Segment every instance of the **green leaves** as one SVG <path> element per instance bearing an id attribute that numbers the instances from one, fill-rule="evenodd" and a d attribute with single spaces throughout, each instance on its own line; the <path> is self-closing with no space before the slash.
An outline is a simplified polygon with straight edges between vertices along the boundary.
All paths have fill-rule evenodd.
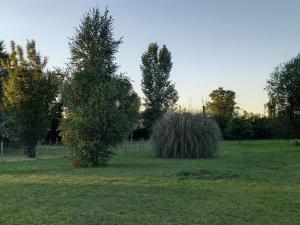
<path id="1" fill-rule="evenodd" d="M 226 114 L 230 115 L 231 116 L 233 115 L 236 108 L 235 96 L 235 92 L 230 90 L 224 90 L 223 87 L 219 87 L 218 89 L 212 91 L 209 96 L 211 99 L 211 101 L 207 102 L 206 106 L 208 111 L 211 115 Z"/>
<path id="2" fill-rule="evenodd" d="M 119 44 L 121 44 L 121 39 L 115 40 L 113 36 L 113 18 L 109 14 L 108 8 L 107 8 L 102 15 L 99 8 L 92 8 L 89 12 L 85 14 L 80 25 L 76 30 L 75 36 L 71 40 L 70 46 L 71 54 L 71 64 L 78 69 L 83 68 L 93 68 L 100 67 L 98 69 L 107 71 L 101 75 L 104 76 L 108 75 L 108 77 L 114 74 L 117 70 L 117 66 L 114 61 L 115 59 L 115 53 L 117 53 Z"/>
<path id="3" fill-rule="evenodd" d="M 274 72 L 271 75 L 269 80 L 267 81 L 267 85 L 266 89 L 268 93 L 269 98 L 269 102 L 267 105 L 269 112 L 270 116 L 277 117 L 286 123 L 287 127 L 285 132 L 289 135 L 299 136 L 300 134 L 299 123 L 300 125 L 300 55 L 297 56 L 281 66 L 275 68 Z"/>
<path id="4" fill-rule="evenodd" d="M 224 134 L 227 124 L 230 120 L 236 113 L 236 108 L 237 110 L 235 99 L 235 92 L 231 90 L 226 90 L 222 88 L 224 87 L 220 87 L 217 89 L 212 91 L 209 96 L 211 100 L 208 102 L 206 104 L 207 113 L 214 118 L 220 127 L 221 130 Z"/>
<path id="5" fill-rule="evenodd" d="M 5 50 L 4 46 L 4 42 L 2 41 L 0 41 L 0 61 L 5 59 L 9 56 L 8 55 L 5 51 L 4 48 Z M 1 62 L 0 64 L 1 66 Z"/>
<path id="6" fill-rule="evenodd" d="M 129 79 L 116 73 L 118 65 L 115 62 L 115 55 L 122 40 L 114 40 L 112 26 L 113 20 L 107 9 L 102 15 L 98 8 L 94 8 L 84 16 L 81 24 L 77 30 L 75 36 L 70 44 L 71 50 L 71 57 L 72 73 L 66 82 L 63 93 L 63 101 L 66 108 L 66 117 L 62 122 L 61 126 L 63 143 L 69 148 L 74 166 L 97 166 L 106 164 L 112 153 L 112 148 L 124 140 L 134 127 L 137 122 L 140 101 L 138 96 L 134 91 Z"/>
<path id="7" fill-rule="evenodd" d="M 170 74 L 172 67 L 171 54 L 165 45 L 160 49 L 156 43 L 152 43 L 148 45 L 148 49 L 142 56 L 142 62 L 141 69 L 143 78 L 142 81 L 142 89 L 145 96 L 145 104 L 144 102 L 145 109 L 144 116 L 145 120 L 145 124 L 147 128 L 151 128 L 156 120 L 160 118 L 163 114 L 165 112 L 170 109 L 173 109 L 178 99 L 178 93 L 175 88 L 175 85 L 169 80 Z"/>
<path id="8" fill-rule="evenodd" d="M 36 51 L 35 43 L 33 40 L 27 42 L 26 58 L 24 55 L 21 46 L 15 46 L 14 42 L 11 43 L 11 52 L 7 60 L 3 64 L 4 68 L 8 73 L 8 78 L 4 82 L 4 98 L 3 105 L 8 117 L 8 126 L 10 135 L 24 144 L 26 153 L 28 157 L 35 157 L 35 153 L 34 148 L 38 141 L 44 137 L 49 127 L 49 117 L 51 105 L 55 99 L 57 87 L 53 77 L 49 74 L 45 73 L 43 70 L 46 65 L 47 60 L 42 58 Z"/>

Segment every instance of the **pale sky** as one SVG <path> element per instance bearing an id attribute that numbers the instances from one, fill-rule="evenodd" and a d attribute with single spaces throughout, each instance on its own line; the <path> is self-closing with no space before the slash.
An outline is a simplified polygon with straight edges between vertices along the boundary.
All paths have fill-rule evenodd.
<path id="1" fill-rule="evenodd" d="M 171 73 L 171 78 L 176 84 L 176 88 L 179 93 L 179 104 L 188 108 L 201 108 L 202 100 L 208 100 L 208 93 L 220 86 L 235 91 L 237 95 L 237 102 L 241 108 L 250 112 L 256 112 L 263 113 L 267 97 L 264 87 L 269 76 L 276 66 L 297 55 L 300 51 L 300 1 L 284 0 L 184 0 L 180 1 L 170 0 L 76 0 L 25 0 L 21 1 L 13 0 L 0 0 L 0 40 L 4 40 L 7 46 L 11 39 L 24 46 L 27 39 L 36 39 L 37 47 L 42 55 L 49 57 L 48 67 L 64 67 L 70 57 L 68 42 L 84 13 L 92 7 L 97 6 L 104 10 L 107 5 L 115 21 L 114 25 L 116 38 L 123 36 L 124 43 L 120 46 L 117 56 L 117 62 L 120 66 L 120 72 L 125 72 L 132 80 L 136 91 L 142 96 L 141 85 L 141 56 L 150 42 L 156 42 L 160 45 L 166 44 L 173 56 L 173 69 Z"/>

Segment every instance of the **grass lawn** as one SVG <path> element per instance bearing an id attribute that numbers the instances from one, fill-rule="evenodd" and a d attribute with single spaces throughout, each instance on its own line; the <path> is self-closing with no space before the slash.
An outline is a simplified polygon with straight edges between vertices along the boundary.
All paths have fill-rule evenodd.
<path id="1" fill-rule="evenodd" d="M 102 168 L 71 168 L 67 158 L 42 159 L 43 160 L 0 163 L 0 224 L 37 224 L 41 225 L 52 224 L 82 225 L 109 224 L 117 225 L 126 224 L 135 225 L 150 224 L 185 224 L 230 225 L 241 224 L 274 225 L 278 224 L 287 225 L 300 225 L 300 147 L 296 147 L 293 142 L 275 140 L 271 141 L 244 141 L 241 145 L 236 142 L 221 142 L 220 157 L 216 159 L 196 160 L 165 160 L 154 158 L 150 150 L 150 143 L 145 143 L 141 152 L 138 144 L 128 144 L 125 151 L 121 151 L 112 158 L 108 167 Z M 48 155 L 63 156 L 59 148 L 43 148 L 41 155 L 46 151 Z"/>

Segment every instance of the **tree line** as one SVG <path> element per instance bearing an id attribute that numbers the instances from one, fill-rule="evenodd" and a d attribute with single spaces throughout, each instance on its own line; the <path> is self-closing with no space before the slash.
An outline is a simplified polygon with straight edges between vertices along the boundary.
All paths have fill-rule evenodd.
<path id="1" fill-rule="evenodd" d="M 204 106 L 205 111 L 209 116 L 213 117 L 218 124 L 223 134 L 223 138 L 233 140 L 256 139 L 282 138 L 287 139 L 300 137 L 300 122 L 299 111 L 294 111 L 293 117 L 287 117 L 287 109 L 282 108 L 282 110 L 275 113 L 273 109 L 274 105 L 270 106 L 270 102 L 265 104 L 266 111 L 268 111 L 267 115 L 251 113 L 240 110 L 235 100 L 236 96 L 235 92 L 231 90 L 225 90 L 222 86 L 217 89 L 212 91 L 209 96 L 210 100 Z M 272 75 L 268 82 L 272 82 L 273 78 Z M 300 74 L 295 74 L 295 76 L 300 76 Z M 274 102 L 274 98 L 269 100 Z M 276 107 L 279 107 L 278 102 Z M 268 85 L 266 89 L 270 88 Z M 268 94 L 272 94 L 269 91 Z"/>
<path id="2" fill-rule="evenodd" d="M 141 111 L 141 99 L 133 89 L 130 79 L 122 73 L 118 72 L 119 66 L 114 58 L 123 39 L 116 39 L 113 34 L 113 20 L 107 8 L 103 13 L 98 8 L 94 8 L 85 14 L 69 43 L 71 56 L 67 69 L 46 70 L 47 59 L 41 56 L 37 50 L 35 40 L 28 40 L 25 51 L 12 41 L 9 54 L 5 51 L 3 42 L 0 43 L 0 138 L 8 140 L 21 142 L 24 146 L 24 153 L 29 157 L 35 157 L 35 147 L 39 140 L 48 137 L 60 135 L 65 146 L 69 149 L 73 166 L 96 166 L 105 165 L 112 154 L 114 147 L 126 139 L 142 122 L 144 128 L 150 132 L 154 124 L 168 111 L 176 110 L 179 96 L 174 83 L 170 79 L 172 67 L 172 54 L 164 44 L 161 48 L 157 43 L 150 43 L 147 49 L 141 57 L 142 89 L 144 94 L 143 109 Z M 203 107 L 203 113 L 215 119 L 221 130 L 224 138 L 233 139 L 268 138 L 283 137 L 287 138 L 300 137 L 300 97 L 300 55 L 275 69 L 267 83 L 266 90 L 270 99 L 266 105 L 268 112 L 267 116 L 244 112 L 240 113 L 235 100 L 235 92 L 220 87 L 209 94 L 210 99 Z"/>

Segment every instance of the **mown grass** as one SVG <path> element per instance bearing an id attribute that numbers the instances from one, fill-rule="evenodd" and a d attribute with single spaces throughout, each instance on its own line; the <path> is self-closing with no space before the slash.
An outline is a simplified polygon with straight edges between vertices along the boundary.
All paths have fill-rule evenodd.
<path id="1" fill-rule="evenodd" d="M 188 160 L 155 158 L 150 150 L 150 143 L 145 143 L 141 151 L 138 143 L 123 146 L 121 151 L 113 157 L 107 168 L 71 168 L 67 158 L 30 161 L 0 163 L 0 224 L 106 224 L 179 224 L 208 224 L 231 225 L 238 224 L 277 225 L 300 224 L 300 147 L 295 146 L 292 142 L 275 140 L 273 141 L 246 141 L 241 144 L 234 142 L 221 142 L 220 157 L 215 159 Z"/>
<path id="2" fill-rule="evenodd" d="M 37 157 L 39 159 L 48 159 L 59 158 L 63 158 L 68 156 L 68 152 L 63 149 L 62 146 L 58 145 L 43 145 L 36 147 Z M 3 156 L 3 160 L 6 162 L 19 161 L 31 160 L 24 156 L 24 148 L 21 146 L 13 147 L 9 146 L 4 146 Z M 2 154 L 1 156 L 0 163 L 2 160 Z"/>

